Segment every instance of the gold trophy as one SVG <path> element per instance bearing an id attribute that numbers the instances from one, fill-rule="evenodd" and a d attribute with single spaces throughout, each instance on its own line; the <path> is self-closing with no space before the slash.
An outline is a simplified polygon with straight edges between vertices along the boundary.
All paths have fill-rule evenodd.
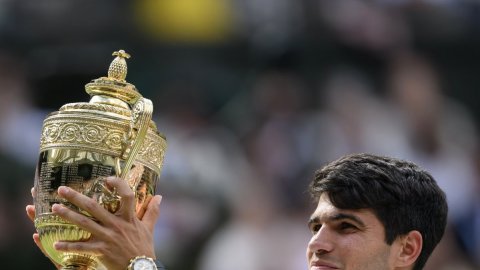
<path id="1" fill-rule="evenodd" d="M 103 77 L 93 80 L 84 87 L 91 98 L 89 102 L 64 104 L 58 111 L 52 113 L 44 120 L 41 138 L 39 159 L 35 175 L 35 185 L 36 195 L 34 202 L 36 211 L 35 226 L 39 234 L 41 242 L 49 256 L 64 269 L 95 270 L 103 267 L 96 257 L 92 255 L 73 252 L 58 252 L 52 246 L 57 241 L 84 241 L 89 239 L 90 233 L 66 221 L 52 213 L 51 206 L 56 203 L 61 203 L 93 219 L 88 213 L 58 197 L 57 188 L 62 185 L 70 187 L 94 199 L 112 213 L 118 210 L 120 199 L 116 192 L 108 189 L 105 185 L 105 177 L 113 175 L 124 178 L 135 193 L 136 201 L 136 213 L 139 218 L 143 217 L 144 210 L 149 201 L 153 197 L 162 166 L 166 147 L 166 138 L 157 129 L 155 123 L 151 120 L 153 108 L 152 103 L 149 99 L 143 98 L 134 85 L 126 82 L 127 67 L 125 59 L 131 57 L 122 50 L 112 53 L 116 57 L 109 66 L 108 77 Z"/>

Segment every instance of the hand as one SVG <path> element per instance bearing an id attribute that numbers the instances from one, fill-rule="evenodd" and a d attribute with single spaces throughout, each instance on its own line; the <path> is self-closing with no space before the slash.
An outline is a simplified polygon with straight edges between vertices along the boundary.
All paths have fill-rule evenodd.
<path id="1" fill-rule="evenodd" d="M 108 269 L 113 270 L 119 269 L 124 270 L 129 265 L 129 260 L 137 256 L 142 255 L 155 258 L 153 235 L 154 226 L 159 215 L 159 208 L 161 200 L 161 196 L 155 196 L 150 202 L 142 220 L 138 219 L 135 214 L 135 198 L 134 193 L 123 179 L 111 177 L 107 179 L 107 185 L 111 188 L 116 188 L 118 194 L 121 198 L 121 205 L 118 211 L 113 215 L 92 199 L 70 188 L 62 186 L 58 190 L 59 196 L 67 200 L 75 205 L 91 214 L 99 222 L 96 222 L 87 217 L 59 204 L 52 205 L 52 212 L 72 223 L 88 231 L 92 234 L 89 240 L 84 242 L 58 242 L 53 246 L 60 251 L 74 251 L 94 254 L 98 256 L 100 260 Z"/>
<path id="2" fill-rule="evenodd" d="M 57 242 L 54 246 L 57 250 L 64 251 L 73 251 L 93 254 L 97 255 L 99 259 L 109 270 L 126 269 L 130 259 L 140 255 L 144 255 L 155 259 L 153 236 L 153 232 L 155 224 L 160 212 L 159 208 L 161 200 L 161 196 L 157 195 L 153 197 L 148 206 L 144 215 L 141 220 L 135 215 L 135 200 L 134 193 L 125 181 L 119 178 L 112 177 L 107 179 L 107 185 L 111 188 L 116 188 L 118 195 L 122 197 L 120 209 L 114 214 L 110 213 L 92 199 L 68 187 L 59 187 L 58 192 L 59 196 L 64 198 L 75 205 L 91 214 L 99 222 L 96 222 L 60 204 L 56 204 L 52 206 L 52 212 L 74 224 L 90 232 L 91 236 L 89 240 L 82 242 Z"/>

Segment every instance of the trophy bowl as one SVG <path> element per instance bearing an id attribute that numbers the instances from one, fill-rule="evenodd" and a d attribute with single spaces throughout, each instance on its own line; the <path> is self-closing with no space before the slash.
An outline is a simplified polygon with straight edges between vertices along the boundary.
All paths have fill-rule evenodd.
<path id="1" fill-rule="evenodd" d="M 52 213 L 52 204 L 60 203 L 92 219 L 92 216 L 58 196 L 57 192 L 58 186 L 67 186 L 94 199 L 106 209 L 113 213 L 119 209 L 120 199 L 116 192 L 107 188 L 105 178 L 109 176 L 118 176 L 125 180 L 135 193 L 137 217 L 142 218 L 147 205 L 155 193 L 155 187 L 160 175 L 166 148 L 166 138 L 157 129 L 155 123 L 151 120 L 153 109 L 151 101 L 142 97 L 133 85 L 125 81 L 127 71 L 126 58 L 131 57 L 122 50 L 113 53 L 116 57 L 109 66 L 108 77 L 103 77 L 93 80 L 85 86 L 86 92 L 92 97 L 88 103 L 72 103 L 63 105 L 59 110 L 48 115 L 43 124 L 38 162 L 35 174 L 35 226 L 39 234 L 40 240 L 47 254 L 64 269 L 74 269 L 91 270 L 103 268 L 96 255 L 72 252 L 61 252 L 54 249 L 53 244 L 58 241 L 86 241 L 91 237 L 90 233 Z"/>

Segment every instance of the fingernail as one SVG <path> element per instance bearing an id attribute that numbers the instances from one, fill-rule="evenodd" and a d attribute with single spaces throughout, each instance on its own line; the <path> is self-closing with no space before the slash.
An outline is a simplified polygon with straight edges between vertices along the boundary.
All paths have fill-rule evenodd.
<path id="1" fill-rule="evenodd" d="M 61 195 L 67 195 L 69 192 L 69 188 L 65 186 L 60 186 L 58 189 L 58 193 Z"/>
<path id="2" fill-rule="evenodd" d="M 158 196 L 160 197 L 158 201 L 157 200 L 157 205 L 160 205 L 163 198 L 163 196 L 159 195 Z"/>
<path id="3" fill-rule="evenodd" d="M 33 239 L 35 243 L 40 243 L 40 241 L 38 233 L 34 233 L 32 236 Z"/>
<path id="4" fill-rule="evenodd" d="M 62 205 L 58 204 L 53 204 L 52 207 L 52 212 L 56 213 L 60 213 L 64 211 L 62 210 L 64 210 Z"/>
<path id="5" fill-rule="evenodd" d="M 32 197 L 34 197 L 35 189 L 33 186 L 31 189 L 31 193 Z"/>
<path id="6" fill-rule="evenodd" d="M 54 248 L 57 250 L 61 249 L 63 247 L 63 243 L 57 242 L 54 243 Z"/>

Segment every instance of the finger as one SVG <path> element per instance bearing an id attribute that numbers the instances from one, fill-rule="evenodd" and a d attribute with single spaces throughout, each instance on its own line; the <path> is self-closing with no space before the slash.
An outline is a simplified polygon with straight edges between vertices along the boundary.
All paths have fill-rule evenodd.
<path id="1" fill-rule="evenodd" d="M 93 199 L 78 192 L 70 188 L 65 186 L 58 187 L 58 192 L 59 196 L 67 200 L 88 213 L 103 224 L 111 224 L 113 215 L 106 210 L 98 203 Z"/>
<path id="2" fill-rule="evenodd" d="M 154 197 L 150 194 L 148 194 L 145 199 L 143 203 L 142 202 L 139 209 L 137 204 L 137 206 L 136 215 L 139 220 L 142 220 L 145 213 L 151 200 Z"/>
<path id="3" fill-rule="evenodd" d="M 81 253 L 94 254 L 98 255 L 101 254 L 101 250 L 99 244 L 96 242 L 85 241 L 83 242 L 72 242 L 60 241 L 54 243 L 54 247 L 57 251 L 70 252 L 76 252 Z"/>
<path id="4" fill-rule="evenodd" d="M 160 204 L 162 200 L 162 196 L 158 195 L 155 195 L 151 200 L 148 205 L 145 213 L 143 217 L 142 221 L 152 233 L 153 233 L 155 225 L 157 221 L 160 214 Z"/>
<path id="5" fill-rule="evenodd" d="M 120 178 L 114 177 L 107 177 L 107 184 L 111 187 L 115 188 L 118 194 L 121 198 L 121 204 L 119 212 L 126 220 L 132 220 L 135 216 L 135 195 L 133 191 L 129 186 L 125 180 Z"/>
<path id="6" fill-rule="evenodd" d="M 26 208 L 27 215 L 32 222 L 34 221 L 35 217 L 35 209 L 34 205 L 27 205 Z"/>
<path id="7" fill-rule="evenodd" d="M 70 222 L 89 232 L 99 238 L 102 238 L 102 236 L 106 235 L 105 229 L 101 225 L 89 218 L 82 214 L 76 212 L 63 205 L 59 204 L 54 204 L 52 207 L 52 211 L 53 213 Z"/>
<path id="8" fill-rule="evenodd" d="M 35 243 L 37 246 L 46 257 L 50 259 L 51 262 L 55 265 L 57 269 L 60 269 L 61 265 L 58 264 L 51 259 L 46 252 L 42 245 L 40 240 L 38 232 L 33 234 L 33 239 Z"/>
<path id="9" fill-rule="evenodd" d="M 46 255 L 46 253 L 44 249 L 42 244 L 41 243 L 39 238 L 39 234 L 38 233 L 34 233 L 33 235 L 33 239 L 38 248 Z"/>
<path id="10" fill-rule="evenodd" d="M 38 248 L 39 248 L 44 255 L 48 257 L 48 256 L 40 240 L 39 235 L 38 233 L 34 233 L 33 235 L 33 239 Z"/>

